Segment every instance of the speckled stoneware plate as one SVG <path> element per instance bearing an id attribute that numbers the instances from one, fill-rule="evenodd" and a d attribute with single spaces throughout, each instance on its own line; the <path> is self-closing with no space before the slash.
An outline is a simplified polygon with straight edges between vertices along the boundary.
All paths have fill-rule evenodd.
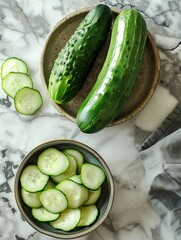
<path id="1" fill-rule="evenodd" d="M 143 61 L 138 78 L 137 79 L 131 94 L 123 110 L 117 117 L 109 126 L 113 126 L 124 122 L 132 118 L 146 105 L 153 94 L 156 88 L 159 79 L 160 67 L 160 60 L 158 50 L 155 44 L 154 40 L 148 31 L 148 34 Z M 56 25 L 47 37 L 42 53 L 40 67 L 43 83 L 44 86 L 47 92 L 50 73 L 53 66 L 54 62 L 58 55 L 58 54 L 70 37 L 75 31 L 79 24 L 90 10 L 90 8 L 86 8 L 69 15 L 56 24 Z M 81 89 L 75 97 L 68 103 L 64 105 L 60 105 L 56 103 L 51 100 L 52 103 L 57 110 L 62 115 L 75 122 L 77 113 L 80 105 L 85 98 L 95 82 L 100 71 L 103 65 L 107 52 L 109 45 L 111 32 L 110 32 L 105 43 L 99 53 L 95 61 L 91 71 L 87 77 Z M 112 9 L 113 15 L 113 20 L 118 15 L 120 11 Z"/>

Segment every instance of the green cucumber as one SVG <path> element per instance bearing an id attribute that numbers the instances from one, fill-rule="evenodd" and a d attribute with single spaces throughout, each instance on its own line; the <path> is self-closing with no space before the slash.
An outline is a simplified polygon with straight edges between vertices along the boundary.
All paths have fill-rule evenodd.
<path id="1" fill-rule="evenodd" d="M 48 88 L 50 97 L 58 104 L 64 104 L 70 101 L 77 93 L 81 87 L 87 75 L 88 74 L 96 56 L 106 38 L 106 36 L 110 28 L 112 19 L 112 14 L 111 10 L 107 5 L 99 4 L 90 11 L 83 20 L 75 32 L 68 41 L 64 47 L 60 52 L 57 58 L 54 63 L 50 76 L 49 81 L 49 86 Z"/>
<path id="2" fill-rule="evenodd" d="M 130 94 L 134 84 L 138 76 L 143 57 L 147 35 L 147 29 L 145 21 L 139 12 L 131 9 L 127 9 L 120 12 L 115 21 L 113 27 L 110 44 L 107 56 L 102 69 L 95 84 L 81 105 L 78 112 L 76 122 L 82 132 L 89 133 L 94 133 L 100 131 L 113 121 L 122 110 Z"/>

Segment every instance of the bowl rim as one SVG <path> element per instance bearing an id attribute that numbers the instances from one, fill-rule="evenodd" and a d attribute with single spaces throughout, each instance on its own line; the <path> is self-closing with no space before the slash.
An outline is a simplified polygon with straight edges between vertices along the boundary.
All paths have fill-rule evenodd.
<path id="1" fill-rule="evenodd" d="M 148 34 L 147 37 L 152 50 L 153 56 L 154 70 L 153 79 L 150 88 L 147 93 L 138 106 L 135 106 L 135 108 L 127 114 L 124 116 L 118 119 L 113 120 L 107 127 L 115 126 L 119 124 L 123 123 L 131 119 L 137 115 L 147 104 L 155 91 L 159 81 L 160 73 L 160 58 L 159 51 L 157 47 L 154 39 L 149 30 L 147 30 Z M 47 86 L 44 73 L 44 68 L 43 66 L 46 49 L 51 36 L 58 27 L 67 21 L 67 19 L 74 17 L 80 14 L 86 13 L 92 9 L 92 5 L 73 12 L 69 14 L 64 17 L 54 25 L 55 26 L 51 29 L 46 38 L 43 46 L 40 61 L 40 72 L 42 84 L 46 91 L 46 94 L 51 103 L 61 116 L 75 123 L 76 123 L 76 117 L 75 117 L 68 112 L 66 111 L 59 105 L 52 100 L 49 95 Z M 124 9 L 120 9 L 116 7 L 113 7 L 109 6 L 114 14 L 118 14 Z"/>
<path id="2" fill-rule="evenodd" d="M 19 210 L 24 219 L 36 230 L 39 232 L 48 236 L 57 238 L 62 239 L 69 239 L 81 237 L 86 235 L 97 229 L 105 220 L 108 216 L 111 210 L 113 205 L 115 192 L 115 188 L 113 176 L 110 169 L 104 159 L 91 147 L 81 142 L 75 140 L 69 139 L 54 139 L 56 140 L 52 140 L 46 141 L 36 146 L 36 147 L 29 151 L 29 152 L 23 159 L 19 166 L 15 176 L 14 185 L 14 197 Z M 107 175 L 108 180 L 109 178 L 110 193 L 109 200 L 106 208 L 101 218 L 92 225 L 86 229 L 82 232 L 73 233 L 67 234 L 57 233 L 51 232 L 36 225 L 28 216 L 20 202 L 19 198 L 20 198 L 18 189 L 19 187 L 20 180 L 20 176 L 22 171 L 26 165 L 29 158 L 33 156 L 37 151 L 42 149 L 47 148 L 53 145 L 64 144 L 70 144 L 74 144 L 79 147 L 84 149 L 95 156 L 96 158 L 101 164 L 105 170 Z M 44 146 L 47 145 L 46 147 Z"/>

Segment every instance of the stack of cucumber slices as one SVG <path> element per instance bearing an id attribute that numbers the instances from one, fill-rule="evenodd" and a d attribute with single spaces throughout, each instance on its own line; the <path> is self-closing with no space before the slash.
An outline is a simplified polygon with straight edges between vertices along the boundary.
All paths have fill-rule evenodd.
<path id="1" fill-rule="evenodd" d="M 17 112 L 24 115 L 33 115 L 36 111 L 40 109 L 43 103 L 42 97 L 39 91 L 33 88 L 33 83 L 31 78 L 28 74 L 28 68 L 26 63 L 22 60 L 15 57 L 12 57 L 5 60 L 2 65 L 1 70 L 2 88 L 7 95 L 14 99 L 14 104 Z"/>
<path id="2" fill-rule="evenodd" d="M 32 164 L 25 167 L 20 177 L 21 187 L 21 195 L 24 203 L 30 207 L 33 217 L 39 221 L 44 222 L 48 222 L 53 228 L 65 231 L 69 231 L 77 227 L 84 227 L 93 224 L 97 218 L 99 213 L 96 203 L 101 194 L 101 186 L 105 179 L 106 178 L 104 170 L 100 167 L 92 163 L 85 162 L 83 154 L 78 149 L 65 149 L 61 150 L 51 147 L 46 149 L 37 156 L 37 164 Z"/>

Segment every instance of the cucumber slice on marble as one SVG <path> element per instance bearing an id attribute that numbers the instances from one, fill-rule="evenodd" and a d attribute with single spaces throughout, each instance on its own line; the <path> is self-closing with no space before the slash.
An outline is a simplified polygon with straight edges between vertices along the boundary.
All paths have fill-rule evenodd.
<path id="1" fill-rule="evenodd" d="M 24 87 L 19 90 L 18 91 L 15 96 L 14 101 L 15 107 L 17 112 L 24 115 L 32 115 L 40 109 L 43 103 L 42 97 L 39 91 L 28 87 Z"/>
<path id="2" fill-rule="evenodd" d="M 9 72 L 2 80 L 2 88 L 10 97 L 14 98 L 14 97 L 18 90 L 24 87 L 28 87 L 32 88 L 33 87 L 33 83 L 31 78 L 27 74 L 18 72 Z"/>
<path id="3" fill-rule="evenodd" d="M 19 72 L 27 74 L 28 73 L 28 69 L 27 65 L 24 61 L 20 59 L 15 57 L 11 57 L 11 58 L 6 59 L 3 63 L 1 67 L 1 78 L 3 79 L 8 73 L 13 72 Z"/>

